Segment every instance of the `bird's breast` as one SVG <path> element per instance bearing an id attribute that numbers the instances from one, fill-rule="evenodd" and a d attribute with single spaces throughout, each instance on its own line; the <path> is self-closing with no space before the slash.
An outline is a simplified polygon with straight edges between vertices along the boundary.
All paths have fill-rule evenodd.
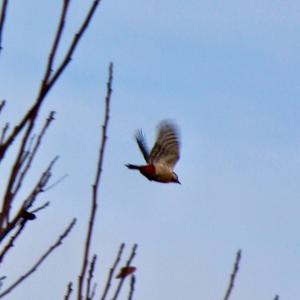
<path id="1" fill-rule="evenodd" d="M 146 166 L 141 166 L 140 168 L 140 172 L 146 177 L 150 180 L 153 180 L 155 175 L 155 169 L 154 165 L 144 165 Z"/>

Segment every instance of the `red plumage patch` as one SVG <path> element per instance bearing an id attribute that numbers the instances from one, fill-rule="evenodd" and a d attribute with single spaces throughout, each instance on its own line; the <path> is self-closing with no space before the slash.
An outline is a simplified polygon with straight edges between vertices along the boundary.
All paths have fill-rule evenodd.
<path id="1" fill-rule="evenodd" d="M 136 271 L 136 267 L 132 266 L 128 266 L 121 268 L 121 269 L 119 273 L 116 277 L 116 278 L 120 279 L 124 278 L 133 273 Z"/>

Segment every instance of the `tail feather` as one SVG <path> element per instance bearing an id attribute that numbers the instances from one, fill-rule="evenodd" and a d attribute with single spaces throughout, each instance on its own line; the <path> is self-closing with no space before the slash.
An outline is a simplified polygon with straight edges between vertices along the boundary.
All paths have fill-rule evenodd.
<path id="1" fill-rule="evenodd" d="M 139 170 L 140 168 L 140 166 L 135 165 L 131 164 L 127 164 L 125 165 L 128 169 Z"/>

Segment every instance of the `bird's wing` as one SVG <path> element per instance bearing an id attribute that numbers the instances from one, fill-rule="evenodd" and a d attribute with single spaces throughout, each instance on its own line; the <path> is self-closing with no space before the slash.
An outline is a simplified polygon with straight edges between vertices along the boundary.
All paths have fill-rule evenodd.
<path id="1" fill-rule="evenodd" d="M 153 148 L 150 153 L 149 158 L 149 163 L 160 163 L 165 165 L 172 169 L 173 169 L 175 165 L 179 159 L 180 155 L 180 149 L 179 151 L 180 146 L 178 129 L 176 125 L 172 122 L 168 120 L 163 120 L 158 126 L 158 132 L 156 141 Z"/>
<path id="2" fill-rule="evenodd" d="M 144 159 L 145 159 L 147 163 L 149 159 L 149 152 L 145 139 L 144 135 L 142 131 L 143 130 L 138 130 L 135 135 L 135 138 L 141 152 L 142 152 Z"/>

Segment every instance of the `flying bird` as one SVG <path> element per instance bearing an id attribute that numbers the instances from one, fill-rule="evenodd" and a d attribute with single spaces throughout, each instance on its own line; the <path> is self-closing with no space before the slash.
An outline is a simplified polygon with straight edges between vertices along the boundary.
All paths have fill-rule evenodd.
<path id="1" fill-rule="evenodd" d="M 149 151 L 142 131 L 138 130 L 135 135 L 135 138 L 139 148 L 147 164 L 145 165 L 141 165 L 127 164 L 126 166 L 130 169 L 137 170 L 149 180 L 164 183 L 171 183 L 171 182 L 180 184 L 177 174 L 173 171 L 176 164 L 179 159 L 180 155 L 180 146 L 178 130 L 177 126 L 172 121 L 168 120 L 164 120 L 159 123 L 157 131 L 157 136 L 156 141 L 151 151 Z"/>

